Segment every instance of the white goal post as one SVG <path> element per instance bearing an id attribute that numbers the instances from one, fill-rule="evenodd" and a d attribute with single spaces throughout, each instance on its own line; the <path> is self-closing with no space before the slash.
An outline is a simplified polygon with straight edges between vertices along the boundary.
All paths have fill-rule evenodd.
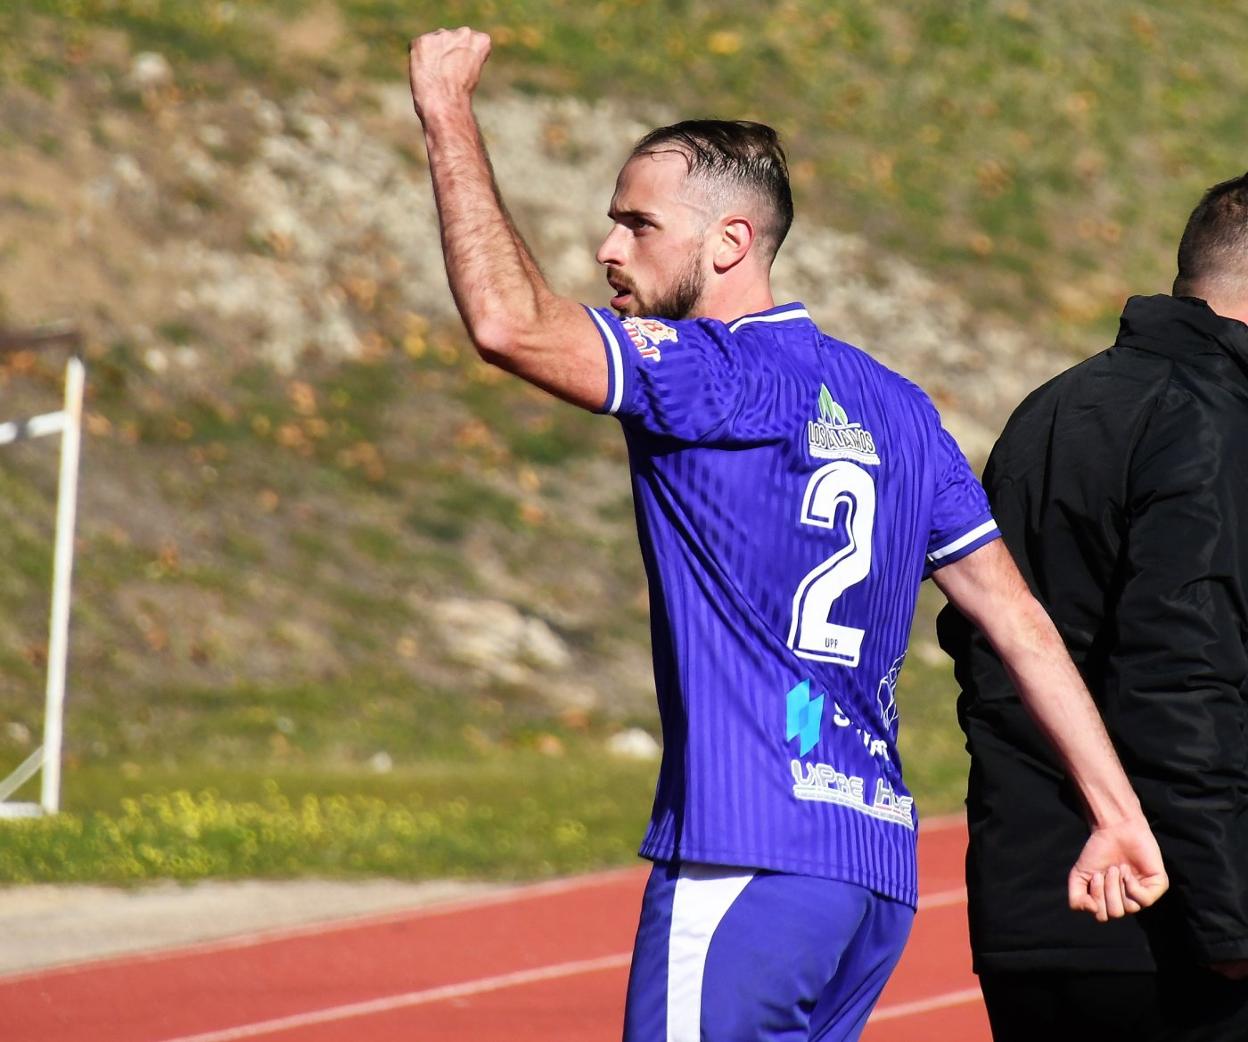
<path id="1" fill-rule="evenodd" d="M 85 375 L 80 335 L 72 326 L 58 325 L 20 332 L 0 330 L 0 353 L 63 346 L 71 349 L 65 368 L 63 408 L 59 411 L 0 423 L 0 446 L 27 439 L 60 434 L 60 452 L 43 733 L 39 746 L 0 783 L 0 818 L 30 817 L 58 812 L 60 801 L 61 759 L 75 521 Z M 13 795 L 42 770 L 40 802 L 13 802 Z"/>

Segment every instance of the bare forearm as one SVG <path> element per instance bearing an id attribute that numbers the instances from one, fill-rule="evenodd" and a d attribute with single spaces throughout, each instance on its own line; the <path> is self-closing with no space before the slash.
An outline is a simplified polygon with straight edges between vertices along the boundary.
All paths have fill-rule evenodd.
<path id="1" fill-rule="evenodd" d="M 1139 801 L 1126 779 L 1098 712 L 1050 619 L 1035 601 L 1018 611 L 1022 617 L 1013 627 L 997 626 L 995 646 L 1028 712 L 1059 755 L 1083 797 L 1093 825 L 1099 826 L 1141 814 Z"/>
<path id="2" fill-rule="evenodd" d="M 1124 774 L 1098 712 L 1053 623 L 1027 587 L 1002 542 L 998 541 L 936 573 L 935 579 L 954 604 L 983 632 L 1001 659 L 1027 709 L 1058 754 L 1082 794 L 1094 826 L 1140 815 L 1139 801 Z"/>
<path id="3" fill-rule="evenodd" d="M 500 336 L 499 325 L 522 327 L 540 322 L 543 303 L 551 294 L 538 267 L 512 223 L 500 199 L 480 133 L 467 98 L 425 114 L 424 125 L 433 188 L 439 216 L 443 249 L 450 288 L 467 329 L 482 347 L 490 347 Z"/>
<path id="4" fill-rule="evenodd" d="M 935 580 L 954 605 L 983 632 L 1004 663 L 1026 707 L 1065 764 L 1084 801 L 1094 829 L 1067 879 L 1070 908 L 1090 912 L 1101 922 L 1146 908 L 1166 892 L 1168 881 L 1162 857 L 1095 707 L 1051 620 L 1031 593 L 1002 542 L 998 540 L 935 572 Z"/>
<path id="5" fill-rule="evenodd" d="M 453 30 L 436 30 L 413 39 L 409 47 L 409 78 L 414 106 L 424 128 L 449 283 L 461 316 L 482 357 L 575 404 L 600 410 L 607 395 L 608 375 L 603 343 L 589 315 L 576 302 L 554 295 L 503 207 L 470 102 L 491 47 L 488 35 L 463 27 Z"/>

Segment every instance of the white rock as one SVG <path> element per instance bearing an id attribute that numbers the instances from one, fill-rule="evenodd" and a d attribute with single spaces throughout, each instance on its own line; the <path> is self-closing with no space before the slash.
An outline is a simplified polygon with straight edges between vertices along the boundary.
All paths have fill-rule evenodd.
<path id="1" fill-rule="evenodd" d="M 564 643 L 545 622 L 537 618 L 530 617 L 526 619 L 522 637 L 521 656 L 524 661 L 537 667 L 548 669 L 562 669 L 570 663 L 571 657 Z"/>
<path id="2" fill-rule="evenodd" d="M 133 58 L 129 75 L 130 84 L 141 90 L 156 89 L 170 85 L 174 79 L 172 67 L 164 56 L 155 52 L 141 52 Z"/>
<path id="3" fill-rule="evenodd" d="M 133 156 L 126 154 L 117 155 L 112 164 L 112 172 L 114 176 L 121 184 L 130 189 L 140 191 L 147 188 L 149 182 L 138 162 Z"/>
<path id="4" fill-rule="evenodd" d="M 84 194 L 89 205 L 95 207 L 107 207 L 112 205 L 117 195 L 117 183 L 113 177 L 103 176 L 92 179 L 85 187 Z"/>
<path id="5" fill-rule="evenodd" d="M 280 106 L 267 99 L 259 98 L 253 108 L 253 114 L 259 129 L 267 133 L 277 133 L 284 127 L 284 119 Z"/>
<path id="6" fill-rule="evenodd" d="M 222 167 L 201 149 L 178 143 L 172 150 L 173 157 L 189 180 L 201 186 L 213 186 L 222 178 Z"/>
<path id="7" fill-rule="evenodd" d="M 595 689 L 583 683 L 556 681 L 542 684 L 541 693 L 545 703 L 561 711 L 572 711 L 589 712 L 601 707 L 602 699 Z"/>
<path id="8" fill-rule="evenodd" d="M 607 751 L 616 758 L 647 761 L 658 759 L 661 755 L 661 746 L 647 731 L 634 727 L 618 732 L 610 737 L 606 743 Z"/>
<path id="9" fill-rule="evenodd" d="M 196 349 L 188 345 L 181 345 L 176 348 L 174 352 L 174 360 L 179 367 L 186 370 L 197 369 L 200 363 L 200 354 Z"/>
<path id="10" fill-rule="evenodd" d="M 197 137 L 204 146 L 211 149 L 222 149 L 228 142 L 228 137 L 226 133 L 221 127 L 211 124 L 203 124 L 197 130 Z"/>
<path id="11" fill-rule="evenodd" d="M 558 670 L 569 664 L 571 656 L 562 640 L 544 621 L 532 616 L 526 616 L 510 604 L 491 600 L 449 599 L 434 605 L 434 618 L 450 651 L 455 658 L 480 667 L 495 676 L 514 682 L 523 678 L 523 667 L 530 666 L 547 670 Z"/>

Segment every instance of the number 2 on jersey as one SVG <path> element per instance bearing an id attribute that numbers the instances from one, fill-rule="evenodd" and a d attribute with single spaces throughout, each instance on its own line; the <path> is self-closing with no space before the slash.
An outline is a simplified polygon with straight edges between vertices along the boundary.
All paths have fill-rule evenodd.
<path id="1" fill-rule="evenodd" d="M 843 460 L 824 465 L 812 475 L 805 491 L 800 519 L 803 524 L 832 529 L 844 526 L 847 537 L 846 545 L 806 574 L 793 597 L 793 614 L 788 644 L 799 657 L 834 662 L 853 667 L 858 665 L 864 630 L 829 622 L 829 615 L 833 604 L 848 588 L 865 579 L 870 572 L 872 552 L 871 540 L 875 517 L 876 493 L 873 477 L 861 467 Z"/>

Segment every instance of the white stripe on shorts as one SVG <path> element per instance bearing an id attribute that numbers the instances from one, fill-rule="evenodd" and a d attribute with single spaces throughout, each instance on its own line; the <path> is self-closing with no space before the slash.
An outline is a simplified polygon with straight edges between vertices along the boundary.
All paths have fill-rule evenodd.
<path id="1" fill-rule="evenodd" d="M 756 873 L 740 869 L 698 864 L 688 864 L 681 867 L 674 893 L 668 959 L 667 1016 L 667 1042 L 699 1042 L 701 1035 L 701 997 L 705 966 L 713 934 L 731 906 Z"/>

